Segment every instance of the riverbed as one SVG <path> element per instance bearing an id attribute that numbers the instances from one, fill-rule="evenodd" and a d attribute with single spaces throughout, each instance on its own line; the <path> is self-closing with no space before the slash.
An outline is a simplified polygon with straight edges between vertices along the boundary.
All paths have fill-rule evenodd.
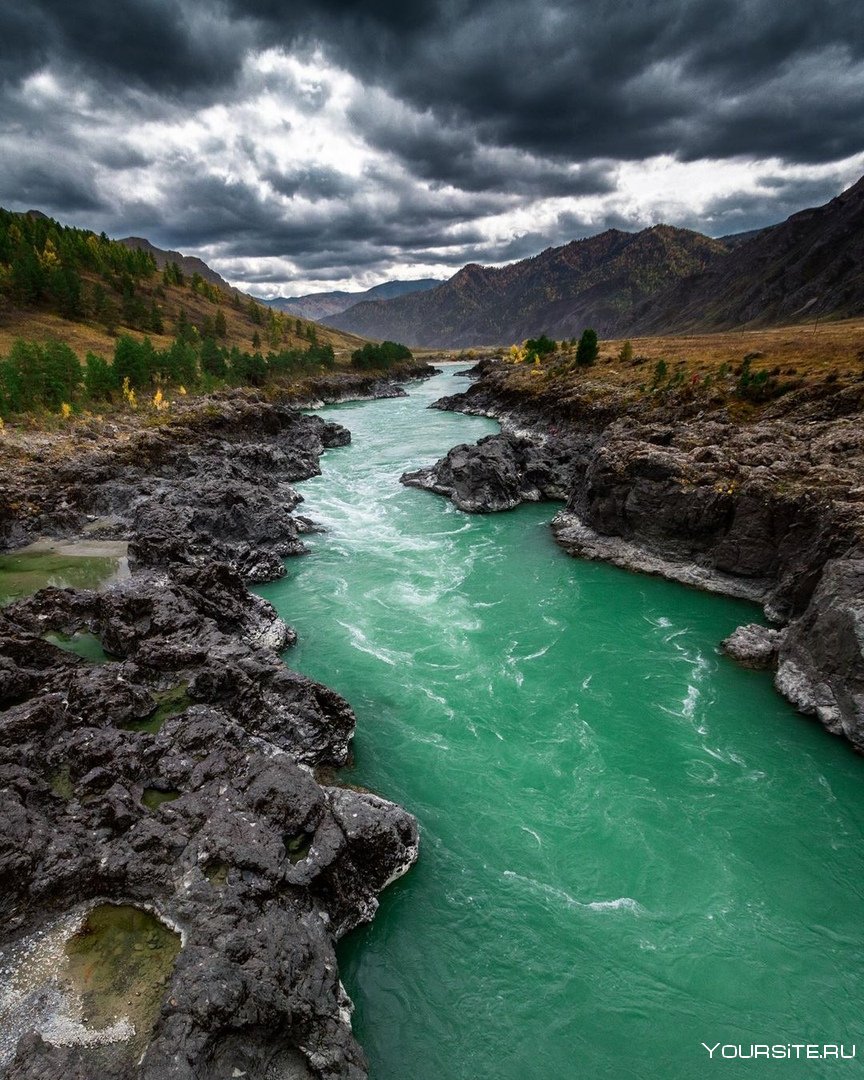
<path id="1" fill-rule="evenodd" d="M 372 1080 L 692 1080 L 718 1070 L 729 1076 L 854 1076 L 859 1061 L 710 1061 L 703 1044 L 843 1044 L 848 1052 L 861 1029 L 864 907 L 864 764 L 845 744 L 793 710 L 773 689 L 770 674 L 743 670 L 717 652 L 718 643 L 737 625 L 760 618 L 755 606 L 564 555 L 547 528 L 557 504 L 529 505 L 501 515 L 464 516 L 446 500 L 399 484 L 400 473 L 429 464 L 454 445 L 499 430 L 491 420 L 427 410 L 429 402 L 464 385 L 451 370 L 410 388 L 408 398 L 338 405 L 323 412 L 352 430 L 352 444 L 325 453 L 322 475 L 298 485 L 307 500 L 302 510 L 328 530 L 309 539 L 312 554 L 288 561 L 286 578 L 258 589 L 300 633 L 287 663 L 343 693 L 357 712 L 356 763 L 342 779 L 371 787 L 418 815 L 422 832 L 421 862 L 385 894 L 375 923 L 349 937 L 340 948 L 342 977 L 356 1004 L 355 1031 L 369 1056 Z"/>

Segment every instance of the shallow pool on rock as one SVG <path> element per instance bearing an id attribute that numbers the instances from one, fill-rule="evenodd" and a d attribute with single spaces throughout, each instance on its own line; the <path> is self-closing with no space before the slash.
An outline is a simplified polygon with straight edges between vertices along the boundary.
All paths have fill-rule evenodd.
<path id="1" fill-rule="evenodd" d="M 88 913 L 81 926 L 66 942 L 65 951 L 68 962 L 68 977 L 82 1004 L 83 1015 L 90 1030 L 99 1030 L 127 1019 L 133 1029 L 128 1042 L 139 1051 L 143 1049 L 159 1015 L 160 1003 L 181 945 L 180 936 L 150 912 L 130 905 L 103 904 L 94 908 Z"/>
<path id="2" fill-rule="evenodd" d="M 152 713 L 142 719 L 128 722 L 120 726 L 127 730 L 154 733 L 158 733 L 167 720 L 182 714 L 192 703 L 188 693 L 188 684 L 184 682 L 163 691 L 153 691 L 154 709 Z"/>
<path id="3" fill-rule="evenodd" d="M 38 550 L 38 544 L 14 553 L 0 555 L 0 606 L 33 594 L 42 588 L 50 586 L 93 589 L 128 575 L 125 557 L 118 553 L 126 546 L 117 544 L 118 554 L 100 555 L 70 554 L 70 551 L 91 549 L 102 550 L 109 547 L 107 543 L 98 545 L 88 542 L 86 546 L 70 544 L 60 546 L 59 550 Z"/>
<path id="4" fill-rule="evenodd" d="M 152 811 L 156 811 L 163 804 L 172 802 L 179 798 L 181 793 L 175 790 L 167 790 L 156 788 L 145 788 L 142 794 L 142 802 L 146 807 Z"/>
<path id="5" fill-rule="evenodd" d="M 308 539 L 313 554 L 287 562 L 287 578 L 259 589 L 300 633 L 287 662 L 344 694 L 357 712 L 356 767 L 341 774 L 407 806 L 422 823 L 421 857 L 417 867 L 384 894 L 376 920 L 341 944 L 341 974 L 357 1005 L 354 1027 L 370 1058 L 372 1080 L 691 1080 L 706 1076 L 851 1077 L 857 1061 L 710 1061 L 701 1043 L 855 1043 L 864 1009 L 864 761 L 778 697 L 767 674 L 743 670 L 716 651 L 721 638 L 759 613 L 750 605 L 563 555 L 546 527 L 556 507 L 531 505 L 506 514 L 468 517 L 434 495 L 400 486 L 397 477 L 497 428 L 488 420 L 425 410 L 427 403 L 464 385 L 446 372 L 400 399 L 336 406 L 324 412 L 352 430 L 353 443 L 323 456 L 323 475 L 303 483 L 304 511 L 329 529 Z"/>
<path id="6" fill-rule="evenodd" d="M 150 912 L 134 906 L 103 903 L 87 911 L 78 910 L 59 917 L 0 950 L 0 1077 L 14 1056 L 22 1035 L 36 1031 L 48 1044 L 85 1046 L 91 1077 L 125 1072 L 140 1058 L 158 1018 L 162 1000 L 181 945 L 181 936 Z"/>
<path id="7" fill-rule="evenodd" d="M 80 631 L 73 634 L 67 634 L 56 632 L 50 632 L 44 635 L 45 640 L 63 650 L 74 654 L 93 663 L 106 663 L 111 659 L 105 651 L 99 638 L 95 635 L 86 631 Z"/>

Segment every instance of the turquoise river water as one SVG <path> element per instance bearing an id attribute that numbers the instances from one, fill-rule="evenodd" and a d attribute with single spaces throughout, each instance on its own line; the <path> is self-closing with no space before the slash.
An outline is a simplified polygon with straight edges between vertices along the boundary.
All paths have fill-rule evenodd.
<path id="1" fill-rule="evenodd" d="M 372 1080 L 695 1080 L 702 1077 L 823 1077 L 864 1075 L 864 835 L 864 761 L 780 699 L 767 674 L 744 671 L 718 653 L 717 645 L 737 624 L 760 617 L 754 606 L 567 556 L 554 544 L 547 526 L 556 506 L 536 504 L 498 515 L 465 516 L 440 497 L 399 485 L 401 471 L 433 461 L 452 446 L 498 429 L 490 420 L 426 410 L 433 399 L 461 388 L 451 371 L 410 388 L 409 398 L 331 406 L 324 414 L 351 428 L 353 444 L 325 453 L 322 475 L 302 484 L 306 513 L 327 527 L 307 557 L 288 561 L 288 577 L 260 589 L 299 632 L 300 644 L 286 656 L 291 665 L 342 692 L 357 712 L 356 765 L 343 775 L 400 803 L 420 818 L 422 841 L 419 865 L 385 893 L 375 922 L 349 936 L 339 949 L 343 979 L 356 1004 L 355 1029 L 369 1056 Z M 844 1044 L 847 1055 L 859 1041 L 855 1060 L 718 1060 L 700 1044 Z"/>

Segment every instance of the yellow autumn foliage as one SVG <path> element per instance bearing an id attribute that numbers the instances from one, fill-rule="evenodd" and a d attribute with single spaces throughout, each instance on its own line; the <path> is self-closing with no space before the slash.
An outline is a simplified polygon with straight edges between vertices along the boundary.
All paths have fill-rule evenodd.
<path id="1" fill-rule="evenodd" d="M 134 390 L 131 388 L 128 376 L 123 378 L 122 389 L 122 394 L 124 399 L 131 409 L 137 409 L 137 399 Z"/>

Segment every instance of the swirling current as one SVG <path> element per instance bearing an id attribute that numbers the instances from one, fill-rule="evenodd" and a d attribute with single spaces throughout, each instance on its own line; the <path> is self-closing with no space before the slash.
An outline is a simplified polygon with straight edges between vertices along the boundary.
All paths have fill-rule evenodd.
<path id="1" fill-rule="evenodd" d="M 755 606 L 564 555 L 547 529 L 555 505 L 531 505 L 500 515 L 467 516 L 442 498 L 398 484 L 400 473 L 430 463 L 453 446 L 499 429 L 491 420 L 427 410 L 429 402 L 456 389 L 452 368 L 395 399 L 330 406 L 324 413 L 349 427 L 353 444 L 326 453 L 321 476 L 301 484 L 305 512 L 327 530 L 310 538 L 311 555 L 287 562 L 287 577 L 259 590 L 300 633 L 287 662 L 342 693 L 357 711 L 356 762 L 342 780 L 368 786 L 412 810 L 422 824 L 421 862 L 384 895 L 375 922 L 350 936 L 339 949 L 343 980 L 356 1003 L 354 1024 L 375 1080 L 690 1080 L 703 1077 L 825 1077 L 862 1075 L 864 992 L 864 761 L 776 695 L 769 674 L 743 670 L 717 652 L 718 642 L 738 624 L 760 618 Z M 844 1045 L 847 1054 L 861 1037 L 856 1059 L 721 1059 L 701 1045 Z"/>

